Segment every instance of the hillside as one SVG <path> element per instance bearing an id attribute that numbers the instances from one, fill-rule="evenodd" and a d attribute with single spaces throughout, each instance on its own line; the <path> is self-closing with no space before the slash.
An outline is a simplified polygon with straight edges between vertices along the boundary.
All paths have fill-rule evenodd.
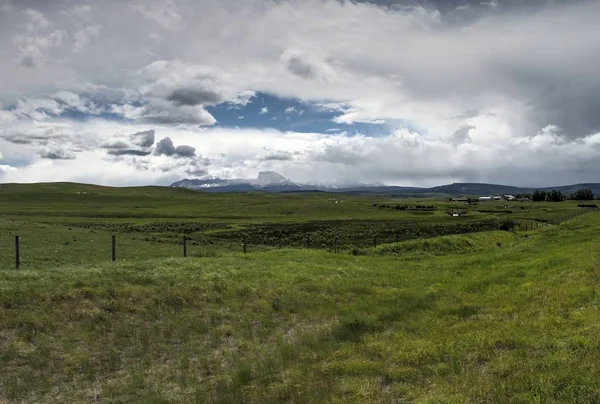
<path id="1" fill-rule="evenodd" d="M 372 195 L 386 195 L 400 197 L 428 197 L 451 196 L 479 196 L 533 193 L 537 188 L 532 188 L 493 184 L 479 183 L 457 183 L 427 188 L 419 187 L 388 186 L 379 184 L 365 185 L 353 185 L 325 186 L 313 184 L 304 184 L 296 183 L 274 172 L 261 172 L 256 180 L 247 180 L 243 179 L 227 180 L 215 178 L 202 180 L 198 179 L 186 179 L 173 183 L 171 187 L 185 188 L 209 192 L 249 192 L 253 191 L 270 192 L 286 192 L 319 191 L 359 195 L 363 194 Z M 600 195 L 600 183 L 586 183 L 562 186 L 544 187 L 538 188 L 543 190 L 559 190 L 566 194 L 570 194 L 578 190 L 588 188 L 592 190 L 595 195 Z"/>
<path id="2" fill-rule="evenodd" d="M 597 402 L 600 398 L 600 369 L 596 362 L 600 340 L 600 311 L 597 305 L 600 217 L 596 212 L 547 229 L 515 235 L 509 242 L 501 234 L 472 238 L 474 249 L 464 249 L 462 239 L 441 241 L 432 256 L 430 244 L 412 244 L 409 251 L 376 257 L 300 250 L 272 251 L 248 255 L 234 254 L 198 259 L 168 259 L 110 264 L 79 264 L 39 269 L 0 270 L 0 400 L 6 402 L 203 402 L 207 403 L 360 402 Z M 501 249 L 496 245 L 499 236 L 505 244 Z"/>

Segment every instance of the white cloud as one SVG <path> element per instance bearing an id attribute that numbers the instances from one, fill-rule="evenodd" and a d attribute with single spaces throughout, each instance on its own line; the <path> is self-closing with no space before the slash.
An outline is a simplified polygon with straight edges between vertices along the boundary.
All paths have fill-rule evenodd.
<path id="1" fill-rule="evenodd" d="M 16 171 L 16 168 L 8 165 L 0 165 L 0 180 L 2 177 L 2 175 L 12 172 Z"/>
<path id="2" fill-rule="evenodd" d="M 302 115 L 304 114 L 304 110 L 302 109 L 298 109 L 294 106 L 289 106 L 291 107 L 286 108 L 284 112 L 287 114 L 295 114 Z"/>
<path id="3" fill-rule="evenodd" d="M 262 107 L 259 113 L 259 115 L 264 115 L 268 113 L 269 112 L 268 107 Z"/>
<path id="4" fill-rule="evenodd" d="M 0 55 L 0 150 L 5 158 L 25 160 L 29 164 L 7 174 L 14 179 L 46 178 L 45 170 L 74 181 L 71 169 L 86 171 L 81 155 L 98 164 L 85 175 L 96 182 L 116 179 L 101 173 L 103 159 L 120 157 L 119 166 L 135 180 L 148 180 L 158 172 L 157 181 L 206 170 L 217 175 L 248 176 L 267 165 L 297 180 L 348 177 L 404 183 L 439 182 L 454 179 L 511 182 L 542 181 L 578 182 L 595 179 L 592 165 L 597 163 L 600 97 L 596 68 L 600 63 L 600 38 L 597 34 L 600 2 L 586 1 L 544 6 L 534 13 L 507 9 L 504 2 L 490 2 L 469 19 L 457 20 L 456 15 L 419 7 L 381 7 L 363 2 L 340 2 L 335 0 L 214 2 L 207 0 L 138 1 L 132 6 L 111 0 L 74 6 L 70 1 L 51 6 L 40 2 L 1 2 Z M 373 138 L 336 133 L 299 135 L 266 130 L 227 131 L 211 128 L 217 120 L 206 108 L 224 102 L 231 108 L 242 108 L 255 100 L 257 91 L 299 100 L 307 108 L 290 107 L 285 111 L 291 121 L 305 119 L 304 110 L 315 103 L 335 114 L 334 123 L 347 124 L 365 122 L 383 124 L 390 135 Z M 97 146 L 119 133 L 132 133 L 153 129 L 159 138 L 170 137 L 175 143 L 199 149 L 212 163 L 191 168 L 191 163 L 171 156 L 109 155 Z M 110 112 L 127 122 L 67 120 L 67 114 L 101 117 Z M 42 152 L 59 144 L 73 160 L 41 159 Z M 293 159 L 265 159 L 265 148 L 295 154 Z M 50 149 L 46 155 L 61 157 Z M 147 153 L 133 147 L 131 153 Z M 240 146 L 220 137 L 237 140 Z M 269 113 L 267 106 L 258 113 Z"/>
<path id="5" fill-rule="evenodd" d="M 24 31 L 14 36 L 13 40 L 19 51 L 19 56 L 21 64 L 25 67 L 32 68 L 36 67 L 44 58 L 47 49 L 61 45 L 66 34 L 63 30 L 51 30 L 52 25 L 48 20 L 44 14 L 36 10 L 30 9 L 26 9 L 22 12 L 28 17 L 28 21 L 24 26 Z"/>

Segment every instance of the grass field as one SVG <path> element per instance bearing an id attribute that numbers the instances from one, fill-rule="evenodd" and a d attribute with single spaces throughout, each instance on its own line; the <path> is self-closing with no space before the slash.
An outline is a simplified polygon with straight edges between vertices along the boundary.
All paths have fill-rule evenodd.
<path id="1" fill-rule="evenodd" d="M 111 188 L 77 184 L 58 183 L 25 185 L 8 184 L 0 185 L 0 269 L 14 266 L 14 236 L 20 236 L 22 266 L 32 268 L 44 268 L 52 265 L 101 263 L 111 259 L 111 235 L 117 235 L 117 260 L 131 261 L 182 256 L 182 239 L 187 237 L 189 256 L 214 256 L 242 251 L 243 239 L 247 240 L 248 252 L 266 251 L 283 247 L 334 250 L 337 244 L 343 253 L 387 243 L 447 235 L 497 230 L 502 223 L 528 224 L 561 220 L 581 211 L 576 202 L 552 203 L 497 202 L 468 206 L 460 203 L 435 200 L 394 199 L 374 196 L 353 196 L 319 193 L 291 194 L 209 194 L 180 189 L 156 187 L 136 188 Z M 447 212 L 464 211 L 465 216 L 451 217 Z"/>
<path id="2" fill-rule="evenodd" d="M 433 201 L 379 201 L 375 203 L 434 204 L 437 210 L 429 213 L 373 208 L 373 198 L 348 198 L 337 211 L 330 195 L 212 195 L 148 188 L 144 197 L 134 190 L 88 189 L 97 195 L 76 195 L 71 184 L 42 187 L 13 186 L 0 190 L 1 265 L 0 270 L 0 402 L 10 402 L 277 403 L 483 402 L 514 403 L 600 402 L 600 311 L 598 307 L 600 282 L 600 213 L 591 213 L 534 231 L 492 231 L 424 238 L 417 235 L 400 242 L 360 249 L 360 254 L 333 254 L 324 249 L 257 249 L 248 254 L 230 251 L 232 240 L 210 250 L 200 244 L 190 249 L 199 256 L 182 259 L 179 244 L 160 241 L 183 234 L 179 226 L 191 226 L 212 242 L 221 231 L 248 234 L 248 226 L 291 225 L 301 228 L 311 222 L 341 222 L 340 227 L 358 231 L 358 224 L 411 223 L 432 226 L 452 220 L 445 212 L 451 204 Z M 488 208 L 513 211 L 502 215 L 513 220 L 553 220 L 577 211 L 574 203 Z M 123 231 L 118 238 L 128 257 L 109 263 L 111 231 L 131 225 L 148 230 L 167 222 L 173 225 L 167 232 Z M 13 235 L 18 231 L 23 237 L 24 261 L 21 270 L 13 270 Z M 465 222 L 495 219 L 498 213 L 486 213 L 481 205 L 468 213 Z M 89 206 L 77 197 L 103 197 Z M 243 215 L 245 198 L 253 212 Z"/>

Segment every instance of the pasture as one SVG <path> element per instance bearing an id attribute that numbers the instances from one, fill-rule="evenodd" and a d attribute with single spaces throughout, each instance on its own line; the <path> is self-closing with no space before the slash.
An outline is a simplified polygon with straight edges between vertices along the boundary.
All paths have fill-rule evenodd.
<path id="1" fill-rule="evenodd" d="M 578 210 L 576 203 L 498 203 L 470 206 L 434 200 L 403 200 L 323 194 L 207 194 L 160 188 L 116 189 L 65 184 L 11 185 L 0 188 L 0 401 L 34 403 L 94 402 L 193 403 L 324 403 L 600 402 L 600 311 L 598 307 L 600 280 L 600 213 L 589 213 L 570 219 Z M 527 231 L 501 231 L 486 224 L 548 222 L 562 219 L 568 220 Z M 23 260 L 21 270 L 14 270 L 14 238 L 21 235 Z M 275 243 L 285 231 L 303 235 L 280 250 Z M 110 262 L 110 235 L 119 238 L 117 263 Z M 348 240 L 338 255 L 331 252 L 331 237 Z M 189 258 L 181 258 L 181 236 L 190 236 Z M 451 209 L 467 209 L 466 216 L 456 218 L 446 214 Z M 241 238 L 252 238 L 248 254 L 241 253 Z M 309 250 L 301 244 L 307 234 L 316 240 Z M 372 205 L 409 205 L 407 210 L 376 207 Z M 380 246 L 370 246 L 372 235 L 381 237 Z M 435 210 L 418 210 L 415 206 L 434 205 Z M 402 234 L 398 243 L 390 238 Z"/>
<path id="2" fill-rule="evenodd" d="M 381 244 L 447 235 L 498 230 L 502 225 L 537 224 L 563 220 L 582 211 L 575 202 L 551 203 L 511 202 L 492 202 L 475 205 L 431 199 L 393 199 L 375 196 L 353 196 L 323 193 L 279 194 L 250 193 L 246 194 L 209 194 L 180 189 L 157 187 L 131 188 L 113 188 L 77 184 L 57 183 L 24 185 L 8 184 L 0 186 L 0 267 L 14 267 L 15 236 L 20 236 L 21 265 L 36 268 L 73 263 L 82 264 L 98 263 L 111 259 L 111 235 L 117 237 L 117 259 L 128 261 L 183 256 L 183 237 L 187 238 L 188 256 L 202 257 L 241 252 L 246 239 L 248 253 L 281 248 L 311 248 L 348 253 L 357 249 L 368 249 Z M 448 213 L 461 211 L 465 216 L 452 217 Z"/>

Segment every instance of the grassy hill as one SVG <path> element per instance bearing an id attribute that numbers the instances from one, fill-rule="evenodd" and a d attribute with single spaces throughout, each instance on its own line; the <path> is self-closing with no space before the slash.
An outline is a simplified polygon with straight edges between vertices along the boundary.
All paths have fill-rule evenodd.
<path id="1" fill-rule="evenodd" d="M 111 235 L 117 235 L 117 259 L 131 261 L 182 256 L 182 239 L 187 237 L 189 256 L 215 256 L 241 251 L 244 238 L 249 252 L 266 251 L 280 248 L 305 248 L 309 239 L 311 248 L 331 250 L 337 247 L 343 252 L 373 247 L 374 243 L 381 244 L 447 235 L 496 230 L 504 222 L 519 224 L 546 223 L 567 218 L 580 211 L 576 202 L 552 203 L 493 202 L 474 206 L 432 199 L 397 199 L 387 196 L 354 196 L 325 193 L 271 194 L 260 193 L 240 194 L 203 193 L 176 188 L 156 187 L 116 188 L 64 183 L 48 184 L 6 184 L 0 187 L 0 268 L 14 267 L 14 236 L 20 236 L 22 266 L 41 268 L 54 265 L 106 262 L 111 256 Z M 461 217 L 451 217 L 448 212 L 463 211 Z"/>
<path id="2" fill-rule="evenodd" d="M 295 194 L 208 194 L 162 187 L 115 188 L 70 184 L 9 185 L 0 186 L 0 402 L 135 402 L 154 403 L 311 402 L 368 403 L 391 402 L 596 402 L 600 400 L 600 368 L 595 361 L 600 348 L 600 313 L 598 309 L 600 213 L 585 213 L 574 203 L 496 203 L 467 205 L 430 199 L 402 199 L 313 193 Z M 497 223 L 528 224 L 527 231 L 497 231 Z M 14 270 L 14 235 L 20 236 L 21 270 Z M 111 234 L 117 237 L 117 263 L 111 262 Z M 188 259 L 182 259 L 182 238 L 188 237 Z M 242 239 L 248 239 L 248 254 L 242 254 Z M 465 214 L 456 218 L 447 213 L 459 210 Z M 305 238 L 310 237 L 310 249 L 305 248 Z"/>
<path id="3" fill-rule="evenodd" d="M 600 398 L 600 367 L 597 362 L 600 346 L 600 311 L 598 307 L 600 214 L 594 213 L 546 229 L 503 236 L 501 249 L 497 244 L 497 233 L 483 234 L 473 241 L 474 249 L 456 248 L 463 235 L 429 241 L 446 246 L 431 252 L 430 246 L 418 243 L 393 255 L 357 256 L 319 251 L 287 250 L 196 259 L 165 259 L 112 264 L 70 265 L 40 269 L 0 270 L 0 400 L 7 402 L 143 402 L 147 403 L 318 402 L 370 403 L 389 402 L 597 402 Z"/>

